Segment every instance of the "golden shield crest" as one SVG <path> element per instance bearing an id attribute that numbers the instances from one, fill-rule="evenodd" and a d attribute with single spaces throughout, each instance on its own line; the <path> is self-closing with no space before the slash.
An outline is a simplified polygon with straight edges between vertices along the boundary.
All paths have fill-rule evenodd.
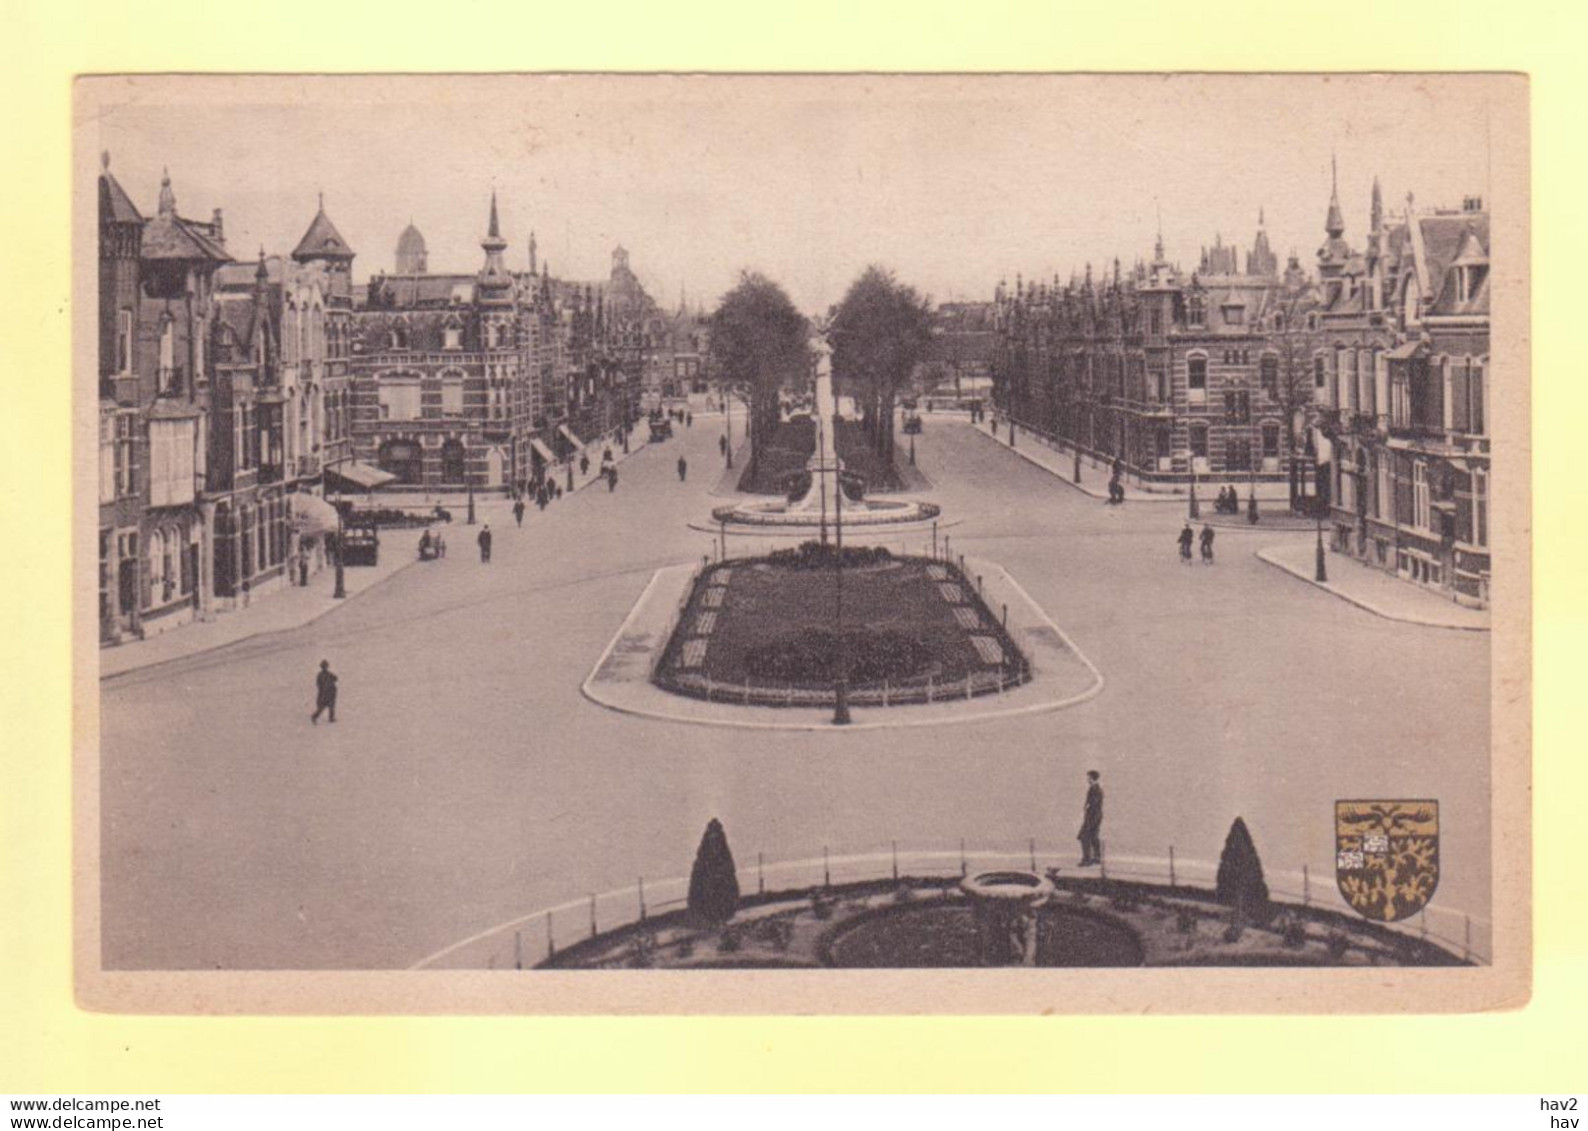
<path id="1" fill-rule="evenodd" d="M 1436 890 L 1439 874 L 1438 831 L 1438 802 L 1430 800 L 1407 800 L 1397 801 L 1351 800 L 1336 802 L 1336 875 L 1338 888 L 1352 908 L 1366 918 L 1388 922 L 1402 920 L 1425 908 Z"/>

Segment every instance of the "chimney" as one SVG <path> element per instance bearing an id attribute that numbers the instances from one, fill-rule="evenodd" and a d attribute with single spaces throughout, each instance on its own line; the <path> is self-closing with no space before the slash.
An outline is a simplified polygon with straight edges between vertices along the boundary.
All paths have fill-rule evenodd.
<path id="1" fill-rule="evenodd" d="M 217 207 L 213 211 L 212 223 L 214 231 L 215 242 L 218 243 L 224 250 L 224 238 L 223 215 L 222 209 Z"/>
<path id="2" fill-rule="evenodd" d="M 1482 212 L 1483 208 L 1483 202 L 1481 196 L 1469 196 L 1464 198 L 1463 207 L 1463 211 L 1470 213 Z"/>

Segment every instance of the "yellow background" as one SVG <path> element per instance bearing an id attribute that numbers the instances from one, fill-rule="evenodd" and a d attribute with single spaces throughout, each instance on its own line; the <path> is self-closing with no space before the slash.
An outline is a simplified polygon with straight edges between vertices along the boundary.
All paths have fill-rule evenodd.
<path id="1" fill-rule="evenodd" d="M 1565 320 L 1583 300 L 1586 50 L 1581 6 L 1446 0 L 1438 4 L 1107 3 L 758 3 L 534 4 L 185 3 L 121 4 L 2 0 L 4 253 L 0 257 L 0 406 L 0 919 L 0 1092 L 443 1091 L 597 1090 L 1556 1091 L 1581 1086 L 1588 960 L 1583 801 L 1588 800 L 1575 673 L 1588 601 L 1576 531 L 1588 517 L 1579 456 L 1588 382 Z M 69 708 L 70 82 L 73 73 L 127 71 L 695 70 L 1267 70 L 1517 70 L 1531 73 L 1533 102 L 1534 430 L 1535 461 L 1536 961 L 1533 1002 L 1522 1011 L 1475 1017 L 888 1019 L 185 1019 L 91 1015 L 74 1008 L 71 989 Z"/>

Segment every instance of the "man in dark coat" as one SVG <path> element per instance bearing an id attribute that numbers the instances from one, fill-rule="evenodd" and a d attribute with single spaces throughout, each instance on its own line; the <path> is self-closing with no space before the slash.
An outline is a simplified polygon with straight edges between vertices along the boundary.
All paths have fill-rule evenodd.
<path id="1" fill-rule="evenodd" d="M 719 436 L 719 453 L 725 456 L 727 452 L 728 442 L 726 436 Z"/>
<path id="2" fill-rule="evenodd" d="M 682 455 L 680 455 L 677 462 L 677 468 L 678 476 L 681 482 L 686 480 L 688 466 L 686 458 Z"/>
<path id="3" fill-rule="evenodd" d="M 1200 535 L 1200 553 L 1204 564 L 1212 565 L 1214 560 L 1213 547 L 1215 534 L 1213 528 L 1205 523 Z"/>
<path id="4" fill-rule="evenodd" d="M 1180 556 L 1183 562 L 1190 565 L 1191 559 L 1191 549 L 1195 536 L 1189 521 L 1187 520 L 1178 538 Z"/>
<path id="5" fill-rule="evenodd" d="M 329 711 L 329 721 L 335 724 L 336 718 L 337 684 L 338 678 L 330 669 L 328 660 L 322 660 L 316 679 L 316 709 L 311 715 L 311 722 L 317 724 L 320 714 Z"/>
<path id="6" fill-rule="evenodd" d="M 1084 805 L 1083 822 L 1078 835 L 1082 852 L 1081 867 L 1101 865 L 1102 855 L 1100 835 L 1103 816 L 1103 792 L 1099 783 L 1100 775 L 1098 771 L 1093 770 L 1086 773 L 1089 783 Z"/>
<path id="7" fill-rule="evenodd" d="M 517 525 L 521 527 L 524 514 L 526 509 L 523 499 L 519 498 L 514 502 L 513 511 Z"/>
<path id="8" fill-rule="evenodd" d="M 477 538 L 482 563 L 489 563 L 491 559 L 492 536 L 489 525 L 485 524 L 480 532 Z"/>

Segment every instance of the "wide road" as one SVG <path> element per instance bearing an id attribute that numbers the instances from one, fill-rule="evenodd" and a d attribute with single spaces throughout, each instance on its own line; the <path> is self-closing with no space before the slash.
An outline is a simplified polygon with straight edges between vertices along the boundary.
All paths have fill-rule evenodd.
<path id="1" fill-rule="evenodd" d="M 453 527 L 446 561 L 413 566 L 306 628 L 110 682 L 102 695 L 103 942 L 107 968 L 279 969 L 404 967 L 464 937 L 542 906 L 687 871 L 704 824 L 719 816 L 741 861 L 887 850 L 892 839 L 905 848 L 1022 848 L 1031 836 L 1052 860 L 1073 858 L 1087 768 L 1100 769 L 1108 801 L 1104 834 L 1109 853 L 1216 858 L 1232 818 L 1244 815 L 1267 867 L 1311 870 L 1325 888 L 1332 884 L 1332 805 L 1336 798 L 1438 798 L 1442 809 L 1440 903 L 1488 916 L 1488 637 L 1382 621 L 1256 560 L 1253 550 L 1290 534 L 1220 531 L 1216 567 L 1181 566 L 1174 546 L 1181 510 L 1165 503 L 1104 507 L 960 424 L 929 416 L 917 458 L 954 528 L 955 549 L 1000 560 L 1100 668 L 1108 684 L 1095 700 L 1060 713 L 942 728 L 820 733 L 735 731 L 656 722 L 616 714 L 583 699 L 578 688 L 656 568 L 707 553 L 711 538 L 686 526 L 707 513 L 720 466 L 712 417 L 625 462 L 616 493 L 594 486 L 527 517 L 520 531 L 500 503 L 483 509 L 497 536 L 493 563 L 479 563 L 468 528 Z M 338 724 L 310 725 L 314 671 L 325 657 L 342 676 Z M 680 484 L 673 465 L 681 449 L 690 456 L 690 481 Z"/>

